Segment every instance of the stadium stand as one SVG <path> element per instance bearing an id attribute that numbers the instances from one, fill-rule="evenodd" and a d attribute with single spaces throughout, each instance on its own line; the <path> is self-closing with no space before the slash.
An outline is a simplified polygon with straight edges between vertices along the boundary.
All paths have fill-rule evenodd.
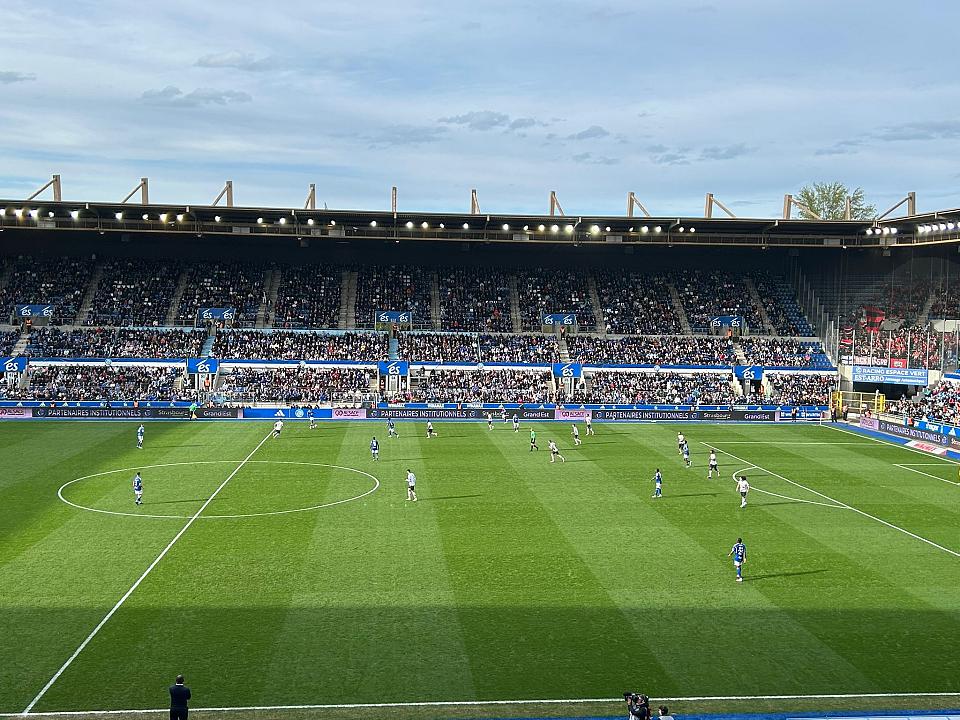
<path id="1" fill-rule="evenodd" d="M 724 338 L 683 336 L 606 338 L 578 335 L 566 339 L 571 361 L 584 364 L 623 365 L 684 365 L 727 366 L 734 362 L 733 342 Z"/>
<path id="2" fill-rule="evenodd" d="M 217 263 L 197 263 L 187 268 L 188 276 L 177 314 L 178 323 L 182 325 L 195 325 L 198 309 L 206 307 L 219 308 L 236 308 L 237 316 L 233 324 L 238 327 L 251 327 L 255 324 L 260 306 L 265 302 L 264 284 L 269 265 L 261 262 L 223 261 Z"/>
<path id="3" fill-rule="evenodd" d="M 828 404 L 832 393 L 836 388 L 836 375 L 788 374 L 771 373 L 766 376 L 769 389 L 766 400 L 778 404 Z"/>
<path id="4" fill-rule="evenodd" d="M 753 332 L 764 332 L 760 311 L 752 302 L 747 288 L 743 281 L 733 274 L 719 271 L 683 270 L 674 272 L 671 277 L 683 305 L 685 313 L 694 332 L 707 333 L 710 329 L 710 319 L 716 316 L 742 316 L 748 328 Z"/>
<path id="5" fill-rule="evenodd" d="M 432 272 L 416 266 L 392 265 L 394 266 L 372 266 L 362 267 L 358 270 L 355 326 L 363 328 L 374 327 L 374 313 L 379 310 L 400 311 L 412 311 L 414 327 L 429 329 L 433 327 L 431 307 L 432 301 Z"/>
<path id="6" fill-rule="evenodd" d="M 672 302 L 667 279 L 662 275 L 606 270 L 598 270 L 595 274 L 598 293 L 604 315 L 603 320 L 606 332 L 614 334 L 677 334 L 681 333 L 681 326 Z"/>
<path id="7" fill-rule="evenodd" d="M 213 347 L 213 355 L 219 358 L 232 359 L 287 360 L 339 360 L 365 362 L 374 362 L 387 359 L 387 335 L 367 332 L 326 333 L 289 331 L 229 330 L 218 330 Z"/>
<path id="8" fill-rule="evenodd" d="M 792 290 L 784 279 L 774 276 L 766 271 L 754 271 L 750 276 L 761 298 L 766 301 L 765 309 L 776 335 L 809 337 L 815 335 L 812 327 L 800 308 Z"/>
<path id="9" fill-rule="evenodd" d="M 480 349 L 480 362 L 493 363 L 523 363 L 548 364 L 560 361 L 559 346 L 556 337 L 532 334 L 524 335 L 481 335 L 478 340 Z"/>
<path id="10" fill-rule="evenodd" d="M 7 284 L 0 291 L 0 306 L 12 311 L 15 304 L 33 304 L 52 305 L 54 313 L 50 321 L 55 324 L 72 323 L 78 312 L 90 277 L 96 264 L 91 260 L 72 257 L 63 257 L 51 259 L 40 259 L 22 255 L 15 261 Z"/>
<path id="11" fill-rule="evenodd" d="M 596 327 L 595 313 L 589 296 L 587 274 L 582 271 L 536 269 L 517 272 L 517 284 L 524 331 L 538 331 L 542 329 L 542 314 L 575 313 L 579 327 L 585 331 L 593 331 Z"/>
<path id="12" fill-rule="evenodd" d="M 454 370 L 439 370 L 425 371 L 412 393 L 412 400 L 420 402 L 501 402 L 542 403 L 548 401 L 549 373 L 497 369 L 468 371 Z"/>
<path id="13" fill-rule="evenodd" d="M 328 403 L 357 402 L 370 395 L 370 387 L 376 376 L 374 372 L 367 370 L 343 368 L 317 369 L 307 368 L 260 369 L 236 368 L 222 376 L 222 384 L 215 392 L 224 402 L 233 403 L 247 402 L 262 403 L 314 404 Z"/>
<path id="14" fill-rule="evenodd" d="M 816 341 L 800 341 L 789 338 L 779 338 L 746 337 L 739 339 L 738 343 L 742 349 L 747 365 L 760 365 L 768 367 L 800 367 L 814 369 L 831 369 L 833 364 L 826 355 L 820 342 Z"/>
<path id="15" fill-rule="evenodd" d="M 177 380 L 182 374 L 182 369 L 138 367 L 69 366 L 34 366 L 29 371 L 29 387 L 16 393 L 18 399 L 50 401 L 105 401 L 138 399 L 148 401 L 169 401 L 190 399 L 190 393 L 182 393 L 176 389 Z"/>
<path id="16" fill-rule="evenodd" d="M 89 310 L 83 320 L 83 325 L 112 326 L 155 326 L 163 324 L 170 306 L 183 264 L 174 260 L 109 259 L 104 262 L 100 279 Z"/>
<path id="17" fill-rule="evenodd" d="M 479 347 L 476 335 L 460 333 L 406 333 L 401 335 L 399 349 L 401 358 L 415 362 L 444 362 L 448 363 L 465 362 L 475 363 L 479 361 Z"/>
<path id="18" fill-rule="evenodd" d="M 21 333 L 20 330 L 10 330 L 0 332 L 0 356 L 9 356 L 20 337 Z"/>
<path id="19" fill-rule="evenodd" d="M 728 373 L 684 374 L 670 372 L 646 373 L 628 373 L 612 371 L 598 371 L 589 376 L 589 388 L 583 396 L 583 402 L 634 404 L 699 404 L 703 405 L 728 404 L 735 401 L 735 396 Z"/>
<path id="20" fill-rule="evenodd" d="M 31 333 L 25 352 L 29 357 L 64 358 L 137 358 L 160 359 L 198 357 L 207 333 L 203 330 L 171 329 L 141 329 L 97 328 L 64 330 L 55 327 L 35 328 Z"/>
<path id="21" fill-rule="evenodd" d="M 510 332 L 512 328 L 508 274 L 494 268 L 441 268 L 438 272 L 441 328 L 451 331 L 489 332 Z"/>
<path id="22" fill-rule="evenodd" d="M 341 304 L 343 268 L 335 266 L 311 264 L 299 266 L 284 266 L 280 268 L 281 278 L 277 293 L 274 326 L 278 328 L 288 328 L 335 329 L 339 327 Z"/>

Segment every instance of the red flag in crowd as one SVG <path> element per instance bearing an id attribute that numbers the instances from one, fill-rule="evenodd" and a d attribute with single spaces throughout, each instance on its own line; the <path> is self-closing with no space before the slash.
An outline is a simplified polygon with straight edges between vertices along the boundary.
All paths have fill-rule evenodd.
<path id="1" fill-rule="evenodd" d="M 883 322 L 885 318 L 885 312 L 882 310 L 874 306 L 869 306 L 864 308 L 865 316 L 866 314 L 865 325 L 866 329 L 871 332 L 879 332 L 880 326 Z"/>

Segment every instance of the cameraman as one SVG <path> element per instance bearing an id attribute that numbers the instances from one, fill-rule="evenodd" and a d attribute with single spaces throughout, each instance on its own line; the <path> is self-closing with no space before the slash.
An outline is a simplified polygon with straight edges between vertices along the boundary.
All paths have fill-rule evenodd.
<path id="1" fill-rule="evenodd" d="M 625 693 L 624 698 L 626 702 L 628 711 L 628 720 L 650 720 L 649 700 L 645 695 L 634 693 Z"/>

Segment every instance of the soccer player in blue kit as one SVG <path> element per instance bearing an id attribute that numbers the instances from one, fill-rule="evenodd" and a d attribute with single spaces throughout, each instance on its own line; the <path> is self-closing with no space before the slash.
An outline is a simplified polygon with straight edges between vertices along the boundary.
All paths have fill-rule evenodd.
<path id="1" fill-rule="evenodd" d="M 143 486 L 140 472 L 138 470 L 133 480 L 133 488 L 135 496 L 135 505 L 142 505 Z"/>
<path id="2" fill-rule="evenodd" d="M 746 555 L 746 549 L 742 539 L 738 537 L 736 542 L 733 546 L 728 554 L 728 557 L 732 556 L 735 569 L 736 569 L 736 582 L 743 582 L 742 571 L 742 565 L 744 564 Z"/>

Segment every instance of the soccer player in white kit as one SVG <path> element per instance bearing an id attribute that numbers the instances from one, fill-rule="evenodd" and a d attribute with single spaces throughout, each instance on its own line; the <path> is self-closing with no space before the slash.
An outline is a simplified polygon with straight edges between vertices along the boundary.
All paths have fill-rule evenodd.
<path id="1" fill-rule="evenodd" d="M 585 433 L 587 436 L 591 436 L 595 434 L 592 427 L 592 419 L 590 415 L 586 415 L 584 419 L 585 423 Z"/>
<path id="2" fill-rule="evenodd" d="M 750 487 L 748 482 L 746 476 L 741 475 L 737 482 L 737 490 L 741 496 L 741 502 L 740 507 L 743 508 L 747 506 L 747 497 Z"/>
<path id="3" fill-rule="evenodd" d="M 708 464 L 708 479 L 712 479 L 714 471 L 716 471 L 718 479 L 720 476 L 716 453 L 714 450 L 711 450 L 709 457 Z"/>
<path id="4" fill-rule="evenodd" d="M 551 455 L 550 463 L 554 463 L 557 457 L 561 462 L 565 462 L 565 458 L 561 455 L 558 448 L 556 444 L 553 440 L 549 440 L 548 445 Z"/>
<path id="5" fill-rule="evenodd" d="M 518 416 L 515 412 L 512 417 L 513 429 L 515 433 L 518 433 L 520 428 L 520 421 Z"/>
<path id="6" fill-rule="evenodd" d="M 487 426 L 489 431 L 492 431 L 494 429 L 493 422 L 493 417 L 491 413 L 487 411 L 486 416 Z"/>
<path id="7" fill-rule="evenodd" d="M 137 448 L 142 450 L 143 446 L 144 434 L 145 430 L 144 426 L 141 422 L 137 430 Z"/>
<path id="8" fill-rule="evenodd" d="M 277 439 L 280 435 L 283 427 L 283 420 L 277 420 L 274 424 L 273 429 L 273 433 L 272 437 Z"/>
<path id="9" fill-rule="evenodd" d="M 434 429 L 432 422 L 428 421 L 426 431 L 428 438 L 438 436 Z"/>
<path id="10" fill-rule="evenodd" d="M 678 454 L 682 455 L 683 451 L 683 446 L 685 442 L 685 437 L 682 432 L 678 432 L 677 438 L 678 446 Z"/>
<path id="11" fill-rule="evenodd" d="M 417 501 L 417 496 L 415 491 L 416 477 L 414 473 L 408 468 L 406 477 L 407 487 L 407 501 Z"/>
<path id="12" fill-rule="evenodd" d="M 579 431 L 576 424 L 572 424 L 572 436 L 576 447 L 582 444 L 582 442 L 579 435 Z"/>

